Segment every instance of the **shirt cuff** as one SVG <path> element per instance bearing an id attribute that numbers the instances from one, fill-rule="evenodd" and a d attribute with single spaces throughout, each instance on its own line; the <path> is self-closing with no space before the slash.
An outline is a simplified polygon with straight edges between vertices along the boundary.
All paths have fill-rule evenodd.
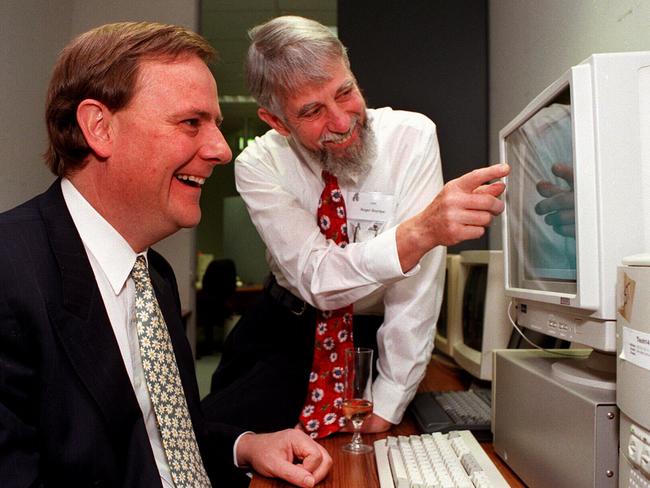
<path id="1" fill-rule="evenodd" d="M 373 383 L 373 413 L 391 423 L 396 425 L 401 422 L 404 414 L 417 389 L 418 381 L 415 387 L 407 390 L 400 386 L 385 380 L 378 376 Z"/>
<path id="2" fill-rule="evenodd" d="M 237 461 L 237 448 L 240 441 L 242 437 L 248 434 L 252 434 L 255 432 L 250 431 L 246 431 L 239 435 L 235 441 L 235 442 L 233 446 L 233 457 L 234 465 L 239 468 L 243 466 L 239 466 L 238 462 Z"/>
<path id="3" fill-rule="evenodd" d="M 366 245 L 364 260 L 368 275 L 374 277 L 379 283 L 384 283 L 411 276 L 417 274 L 420 269 L 419 263 L 406 273 L 403 272 L 399 261 L 399 256 L 397 251 L 396 232 L 397 227 L 394 227 L 363 243 Z"/>

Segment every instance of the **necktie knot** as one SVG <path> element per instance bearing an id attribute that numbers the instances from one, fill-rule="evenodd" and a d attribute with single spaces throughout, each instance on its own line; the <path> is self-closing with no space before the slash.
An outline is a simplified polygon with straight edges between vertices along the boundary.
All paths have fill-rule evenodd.
<path id="1" fill-rule="evenodd" d="M 145 257 L 143 255 L 139 255 L 136 259 L 135 263 L 132 269 L 131 276 L 136 284 L 146 284 L 149 280 L 149 276 L 148 269 Z"/>
<path id="2" fill-rule="evenodd" d="M 323 169 L 322 173 L 322 177 L 326 184 L 327 185 L 336 184 L 334 185 L 338 186 L 337 177 L 329 172 Z"/>
<path id="3" fill-rule="evenodd" d="M 328 239 L 332 240 L 343 247 L 349 242 L 347 232 L 347 217 L 344 199 L 336 177 L 327 171 L 323 171 L 322 175 L 325 182 L 325 186 L 320 197 L 317 215 L 317 221 L 322 234 Z"/>

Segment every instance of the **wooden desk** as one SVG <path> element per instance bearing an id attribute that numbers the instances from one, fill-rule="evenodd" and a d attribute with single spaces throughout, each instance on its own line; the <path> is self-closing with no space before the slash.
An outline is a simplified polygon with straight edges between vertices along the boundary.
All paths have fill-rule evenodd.
<path id="1" fill-rule="evenodd" d="M 351 434 L 337 434 L 319 442 L 328 450 L 334 461 L 332 469 L 326 478 L 317 487 L 322 488 L 379 488 L 379 484 L 374 453 L 363 455 L 353 455 L 344 453 L 340 448 L 351 439 Z M 472 379 L 461 370 L 437 360 L 435 357 L 430 363 L 425 378 L 419 387 L 419 391 L 454 390 L 468 389 Z M 388 435 L 405 435 L 418 434 L 419 431 L 412 416 L 407 412 L 401 424 L 394 427 L 387 433 L 377 434 L 363 434 L 366 443 L 371 443 Z M 522 488 L 526 486 L 503 462 L 495 453 L 491 443 L 480 443 L 511 487 Z M 265 478 L 259 475 L 255 475 L 249 488 L 284 488 L 294 486 L 282 481 Z"/>

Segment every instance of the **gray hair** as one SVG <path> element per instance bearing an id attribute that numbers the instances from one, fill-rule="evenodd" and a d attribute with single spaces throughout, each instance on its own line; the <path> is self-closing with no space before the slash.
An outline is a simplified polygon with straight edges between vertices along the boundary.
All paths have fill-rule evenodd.
<path id="1" fill-rule="evenodd" d="M 245 65 L 246 79 L 250 92 L 260 106 L 280 117 L 284 115 L 282 110 L 283 102 L 288 94 L 297 92 L 306 84 L 316 84 L 323 83 L 331 79 L 329 69 L 334 62 L 342 60 L 349 69 L 349 61 L 345 47 L 329 29 L 316 21 L 296 16 L 281 16 L 253 28 L 248 32 L 251 41 Z"/>

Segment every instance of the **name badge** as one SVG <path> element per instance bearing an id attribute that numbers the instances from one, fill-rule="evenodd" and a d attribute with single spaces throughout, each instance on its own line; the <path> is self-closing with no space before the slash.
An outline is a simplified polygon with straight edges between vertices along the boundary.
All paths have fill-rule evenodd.
<path id="1" fill-rule="evenodd" d="M 394 196 L 377 192 L 350 192 L 345 196 L 346 210 L 347 208 L 348 219 L 384 222 L 388 221 L 392 216 L 394 209 Z"/>

